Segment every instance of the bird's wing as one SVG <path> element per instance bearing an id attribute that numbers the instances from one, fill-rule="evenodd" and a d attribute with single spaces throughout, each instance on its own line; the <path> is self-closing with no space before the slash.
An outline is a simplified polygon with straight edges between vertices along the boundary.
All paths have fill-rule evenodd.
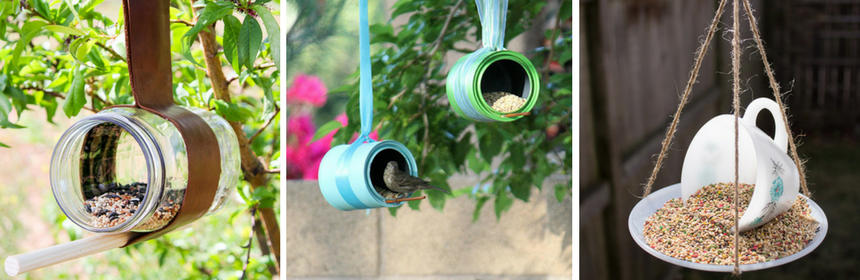
<path id="1" fill-rule="evenodd" d="M 419 178 L 414 177 L 410 176 L 399 176 L 397 180 L 396 179 L 396 184 L 400 186 L 412 186 L 429 185 L 429 183 Z"/>

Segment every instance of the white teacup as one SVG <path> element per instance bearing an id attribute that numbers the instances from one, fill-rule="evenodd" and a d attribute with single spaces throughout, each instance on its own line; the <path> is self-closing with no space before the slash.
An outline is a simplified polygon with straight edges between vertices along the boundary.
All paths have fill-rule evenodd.
<path id="1" fill-rule="evenodd" d="M 758 98 L 748 105 L 743 117 L 738 121 L 738 169 L 739 183 L 755 184 L 754 192 L 746 211 L 739 221 L 739 228 L 741 232 L 760 226 L 790 208 L 796 200 L 799 188 L 799 175 L 795 164 L 786 153 L 788 140 L 777 103 L 767 98 Z M 682 169 L 682 197 L 684 201 L 701 188 L 710 184 L 734 182 L 735 175 L 734 164 L 734 115 L 724 114 L 711 119 L 695 135 L 686 153 Z M 756 127 L 756 117 L 762 109 L 769 110 L 775 121 L 775 135 L 773 139 Z"/>

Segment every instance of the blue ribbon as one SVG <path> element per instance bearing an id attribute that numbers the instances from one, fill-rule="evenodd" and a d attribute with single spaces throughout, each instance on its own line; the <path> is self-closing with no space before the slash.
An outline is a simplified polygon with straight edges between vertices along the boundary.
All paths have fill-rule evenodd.
<path id="1" fill-rule="evenodd" d="M 482 45 L 493 50 L 497 50 L 504 49 L 504 42 L 506 19 L 508 0 L 475 0 L 479 12 L 479 16 L 482 26 Z"/>
<path id="2" fill-rule="evenodd" d="M 353 155 L 360 145 L 366 142 L 375 142 L 368 137 L 372 129 L 373 115 L 372 73 L 371 69 L 369 47 L 369 33 L 367 0 L 359 0 L 360 20 L 359 36 L 360 50 L 360 119 L 361 127 L 359 136 L 347 149 L 343 154 L 338 162 L 335 174 L 335 182 L 338 190 L 346 202 L 351 206 L 358 209 L 370 208 L 358 198 L 353 190 L 349 181 L 349 168 Z"/>
<path id="3" fill-rule="evenodd" d="M 365 137 L 369 135 L 372 129 L 373 115 L 372 69 L 371 68 L 369 48 L 369 33 L 367 4 L 367 0 L 360 0 L 360 27 L 359 31 L 360 55 L 360 107 L 361 129 L 360 135 Z"/>

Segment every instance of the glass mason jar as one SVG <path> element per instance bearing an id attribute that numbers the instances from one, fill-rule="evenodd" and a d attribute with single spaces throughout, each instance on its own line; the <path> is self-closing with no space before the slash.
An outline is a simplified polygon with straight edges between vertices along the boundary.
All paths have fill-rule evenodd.
<path id="1" fill-rule="evenodd" d="M 188 163 L 185 144 L 181 135 L 174 125 L 166 119 L 142 109 L 127 107 L 108 108 L 83 119 L 72 125 L 60 138 L 53 152 L 50 170 L 51 185 L 54 196 L 61 209 L 72 222 L 91 232 L 108 233 L 154 231 L 164 227 L 177 213 L 183 201 L 188 179 Z M 212 128 L 220 148 L 221 170 L 217 192 L 206 215 L 213 213 L 222 208 L 236 186 L 240 173 L 240 157 L 238 141 L 229 123 L 214 113 L 198 108 L 184 108 L 199 116 Z"/>

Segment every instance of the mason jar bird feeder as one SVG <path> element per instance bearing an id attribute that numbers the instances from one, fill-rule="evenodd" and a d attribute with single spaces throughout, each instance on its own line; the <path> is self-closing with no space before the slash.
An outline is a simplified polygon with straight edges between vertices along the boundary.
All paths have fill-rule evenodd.
<path id="1" fill-rule="evenodd" d="M 410 150 L 401 143 L 390 140 L 376 142 L 368 137 L 371 131 L 373 115 L 373 104 L 369 47 L 369 30 L 367 20 L 367 0 L 360 0 L 360 27 L 359 31 L 360 55 L 360 105 L 361 131 L 359 136 L 353 143 L 336 146 L 326 153 L 321 162 L 318 175 L 320 190 L 328 203 L 338 209 L 344 211 L 385 207 L 396 207 L 409 200 L 423 199 L 425 197 L 409 198 L 413 193 L 395 195 L 393 192 L 385 192 L 391 196 L 386 197 L 379 193 L 387 189 L 383 180 L 383 173 L 388 162 L 395 161 L 401 170 L 413 176 L 417 176 L 417 164 Z"/>
<path id="2" fill-rule="evenodd" d="M 162 228 L 176 215 L 184 199 L 188 178 L 188 160 L 186 144 L 176 126 L 161 117 L 143 109 L 127 107 L 116 107 L 103 110 L 74 123 L 59 140 L 55 148 L 50 167 L 51 185 L 54 196 L 61 209 L 71 221 L 90 232 L 113 233 L 129 231 L 148 232 Z M 222 118 L 211 112 L 197 108 L 186 109 L 203 119 L 215 135 L 221 160 L 220 166 L 222 171 L 218 179 L 218 189 L 205 214 L 213 213 L 222 207 L 238 182 L 239 166 L 238 140 L 229 124 Z"/>
<path id="3" fill-rule="evenodd" d="M 109 107 L 72 125 L 59 140 L 52 156 L 50 173 L 52 190 L 59 207 L 73 223 L 97 235 L 9 257 L 5 260 L 5 271 L 12 276 L 53 264 L 153 239 L 184 226 L 221 208 L 236 185 L 240 174 L 240 158 L 238 140 L 231 127 L 223 118 L 203 109 L 178 107 L 173 99 L 169 19 L 170 0 L 123 0 L 123 9 L 129 79 L 135 104 Z"/>
<path id="4" fill-rule="evenodd" d="M 446 90 L 449 102 L 456 113 L 473 121 L 486 122 L 500 121 L 505 122 L 514 121 L 528 114 L 535 105 L 539 97 L 540 83 L 537 71 L 533 65 L 524 55 L 504 48 L 504 38 L 508 0 L 476 0 L 479 15 L 482 25 L 482 48 L 459 59 L 448 73 L 446 85 Z M 496 99 L 488 96 L 498 93 L 514 95 L 524 100 L 521 106 L 511 111 L 502 112 L 493 108 L 488 99 Z"/>
<path id="5" fill-rule="evenodd" d="M 749 0 L 734 0 L 732 33 L 733 115 L 720 115 L 707 122 L 695 135 L 686 152 L 681 175 L 681 183 L 671 185 L 651 193 L 651 189 L 674 136 L 683 107 L 686 103 L 697 78 L 699 68 L 713 38 L 728 0 L 721 0 L 715 16 L 695 60 L 695 65 L 662 145 L 662 149 L 646 185 L 643 197 L 632 209 L 628 219 L 628 228 L 636 244 L 651 255 L 672 264 L 692 269 L 739 274 L 743 271 L 759 270 L 786 264 L 811 253 L 823 241 L 828 229 L 828 221 L 822 209 L 810 198 L 806 183 L 803 164 L 799 159 L 778 85 L 771 70 Z M 739 16 L 740 5 L 744 8 L 775 99 L 759 98 L 749 104 L 743 118 L 740 117 L 740 66 L 741 56 Z M 769 111 L 773 116 L 776 128 L 773 138 L 756 127 L 757 115 L 764 110 Z"/>

